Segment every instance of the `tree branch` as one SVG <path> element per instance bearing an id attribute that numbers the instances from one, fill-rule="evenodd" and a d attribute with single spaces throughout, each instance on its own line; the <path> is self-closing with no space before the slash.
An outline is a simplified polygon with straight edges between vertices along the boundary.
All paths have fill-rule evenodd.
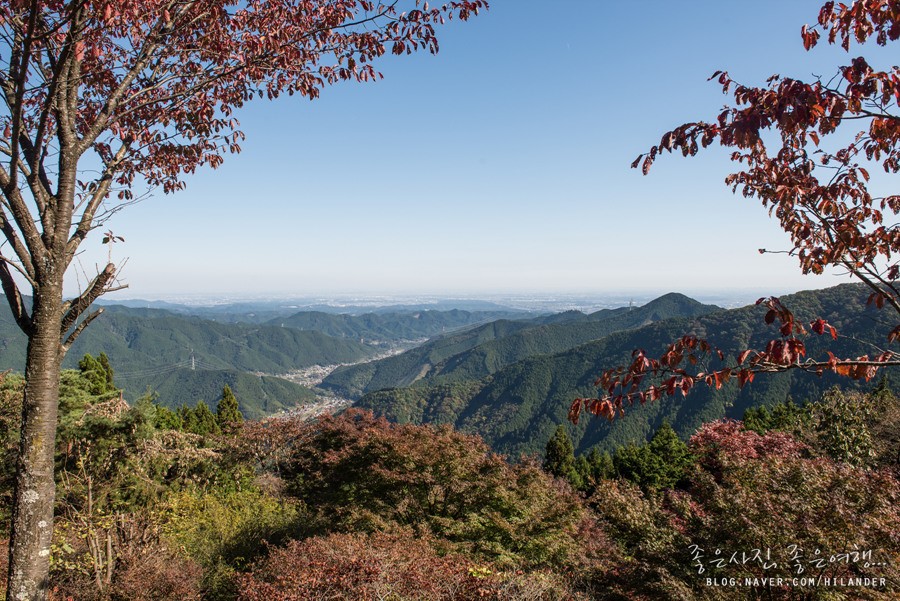
<path id="1" fill-rule="evenodd" d="M 8 220 L 4 211 L 0 210 L 0 230 L 12 247 L 13 251 L 21 262 L 26 276 L 33 286 L 36 275 L 34 267 L 28 250 L 19 237 L 11 222 Z"/>
<path id="2" fill-rule="evenodd" d="M 33 330 L 33 324 L 30 316 L 24 304 L 24 301 L 17 285 L 9 269 L 9 264 L 7 259 L 0 258 L 0 283 L 6 297 L 14 318 L 21 330 L 29 337 Z"/>
<path id="3" fill-rule="evenodd" d="M 11 179 L 5 168 L 0 165 L 0 186 L 6 199 L 13 218 L 22 234 L 29 254 L 36 259 L 44 256 L 47 250 L 39 233 L 27 204 L 19 189 L 11 186 Z M 3 223 L 9 223 L 5 218 Z M 18 255 L 20 249 L 16 249 Z"/>
<path id="4" fill-rule="evenodd" d="M 66 351 L 77 338 L 80 334 L 90 323 L 104 312 L 104 308 L 101 308 L 91 313 L 83 320 L 79 324 L 65 340 L 62 344 L 62 350 Z"/>
<path id="5" fill-rule="evenodd" d="M 71 235 L 66 246 L 66 266 L 68 266 L 75 255 L 76 250 L 93 227 L 93 222 L 96 212 L 108 194 L 114 176 L 121 162 L 125 157 L 130 146 L 128 142 L 123 142 L 116 154 L 107 164 L 89 201 L 83 212 L 75 231 Z"/>
<path id="6" fill-rule="evenodd" d="M 22 135 L 23 125 L 25 86 L 28 80 L 28 71 L 34 32 L 38 13 L 40 12 L 39 3 L 33 0 L 30 7 L 26 31 L 18 35 L 24 35 L 18 61 L 13 57 L 10 62 L 10 80 L 16 85 L 8 102 L 11 110 L 11 132 L 10 147 L 11 151 L 9 181 L 4 186 L 4 193 L 7 188 L 14 189 L 18 187 L 17 179 L 19 155 L 19 140 Z"/>
<path id="7" fill-rule="evenodd" d="M 132 83 L 143 70 L 148 66 L 155 50 L 160 44 L 162 40 L 156 38 L 161 29 L 159 20 L 147 37 L 147 42 L 139 50 L 134 63 L 123 76 L 119 84 L 109 95 L 103 107 L 97 115 L 95 121 L 85 133 L 76 148 L 76 153 L 79 157 L 93 144 L 104 130 L 109 126 L 116 109 Z M 191 1 L 185 3 L 181 10 L 185 11 L 196 2 Z"/>
<path id="8" fill-rule="evenodd" d="M 64 335 L 72 327 L 83 312 L 88 309 L 93 302 L 107 291 L 109 283 L 112 281 L 116 273 L 115 264 L 109 263 L 102 272 L 95 277 L 85 292 L 77 298 L 64 303 L 62 308 L 64 315 L 61 322 L 60 335 Z"/>

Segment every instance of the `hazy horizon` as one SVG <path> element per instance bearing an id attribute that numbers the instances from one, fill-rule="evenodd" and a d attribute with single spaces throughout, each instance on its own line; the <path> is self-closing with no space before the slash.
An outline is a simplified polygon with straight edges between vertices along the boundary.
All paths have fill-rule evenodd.
<path id="1" fill-rule="evenodd" d="M 295 303 L 302 308 L 319 304 L 339 307 L 343 305 L 380 307 L 393 305 L 483 301 L 509 306 L 607 307 L 643 304 L 668 293 L 679 293 L 708 304 L 715 304 L 728 308 L 753 303 L 761 296 L 780 296 L 806 290 L 828 287 L 851 281 L 846 279 L 829 278 L 829 284 L 795 289 L 783 287 L 750 286 L 744 287 L 717 287 L 677 289 L 655 288 L 639 288 L 616 290 L 577 290 L 448 291 L 444 292 L 378 291 L 331 292 L 319 291 L 298 292 L 278 291 L 265 292 L 149 293 L 140 296 L 129 295 L 127 289 L 102 297 L 104 304 L 144 302 L 203 307 L 247 303 Z"/>

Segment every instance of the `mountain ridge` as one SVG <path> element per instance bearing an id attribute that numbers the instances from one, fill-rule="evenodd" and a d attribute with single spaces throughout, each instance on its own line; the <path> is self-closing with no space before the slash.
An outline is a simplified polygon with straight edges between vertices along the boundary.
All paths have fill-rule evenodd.
<path id="1" fill-rule="evenodd" d="M 652 355 L 661 353 L 669 342 L 691 332 L 734 354 L 745 348 L 759 348 L 778 333 L 763 321 L 765 308 L 750 306 L 693 317 L 662 320 L 637 329 L 619 331 L 558 353 L 528 357 L 481 379 L 442 382 L 371 392 L 357 401 L 356 406 L 374 411 L 393 421 L 416 423 L 449 423 L 459 430 L 483 436 L 495 450 L 514 456 L 524 453 L 539 453 L 558 424 L 567 422 L 567 410 L 575 398 L 597 396 L 593 382 L 602 370 L 626 362 L 634 348 L 643 348 Z M 575 446 L 582 451 L 597 445 L 609 450 L 631 443 L 643 443 L 665 419 L 683 436 L 689 435 L 703 422 L 728 417 L 740 418 L 746 408 L 782 401 L 788 398 L 816 398 L 830 386 L 865 387 L 865 383 L 854 382 L 830 373 L 820 378 L 797 371 L 760 377 L 740 391 L 734 382 L 718 390 L 697 385 L 685 399 L 680 396 L 627 408 L 625 417 L 612 422 L 587 417 L 570 429 Z M 877 328 L 875 309 L 866 306 L 867 292 L 862 286 L 847 284 L 833 288 L 795 293 L 781 298 L 801 321 L 824 317 L 847 337 L 834 341 L 829 337 L 812 336 L 805 341 L 811 357 L 823 355 L 826 347 L 843 356 L 858 356 L 867 352 L 866 340 L 886 339 L 887 332 Z"/>
<path id="2" fill-rule="evenodd" d="M 566 312 L 552 316 L 513 321 L 499 320 L 455 334 L 437 337 L 420 346 L 398 355 L 377 361 L 337 369 L 322 382 L 322 387 L 349 398 L 356 398 L 379 389 L 408 386 L 425 379 L 432 383 L 475 379 L 489 375 L 508 365 L 527 357 L 561 351 L 619 330 L 639 327 L 653 321 L 676 315 L 687 316 L 722 311 L 719 307 L 703 304 L 679 293 L 668 293 L 640 307 L 605 309 L 586 315 L 580 312 Z"/>
<path id="3" fill-rule="evenodd" d="M 369 312 L 358 315 L 328 313 L 320 311 L 302 311 L 285 318 L 277 318 L 265 323 L 272 325 L 297 329 L 304 331 L 315 330 L 337 338 L 351 338 L 364 339 L 382 342 L 428 338 L 445 332 L 478 325 L 499 319 L 507 319 L 520 314 L 511 310 L 499 311 L 432 310 L 408 310 L 392 312 Z"/>

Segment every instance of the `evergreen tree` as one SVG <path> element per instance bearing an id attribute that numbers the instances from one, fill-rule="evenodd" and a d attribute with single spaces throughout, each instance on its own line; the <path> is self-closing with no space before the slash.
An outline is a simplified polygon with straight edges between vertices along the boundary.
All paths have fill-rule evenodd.
<path id="1" fill-rule="evenodd" d="M 197 429 L 197 419 L 194 410 L 185 405 L 180 405 L 177 411 L 177 415 L 178 421 L 181 425 L 181 429 L 185 432 L 195 433 Z"/>
<path id="2" fill-rule="evenodd" d="M 595 490 L 598 483 L 606 479 L 612 478 L 615 473 L 612 458 L 608 452 L 601 452 L 595 447 L 590 450 L 589 453 L 578 456 L 576 460 L 575 466 L 582 483 L 580 489 L 589 494 Z"/>
<path id="3" fill-rule="evenodd" d="M 163 406 L 157 405 L 156 418 L 155 425 L 157 429 L 164 430 L 182 430 L 183 426 L 181 414 L 177 411 L 173 411 Z"/>
<path id="4" fill-rule="evenodd" d="M 650 453 L 648 445 L 640 445 L 630 444 L 616 450 L 613 459 L 615 471 L 619 477 L 632 481 L 645 489 L 650 488 L 656 488 L 657 476 L 662 471 L 657 457 Z"/>
<path id="5" fill-rule="evenodd" d="M 744 412 L 743 419 L 744 427 L 760 434 L 773 430 L 792 431 L 799 427 L 802 421 L 809 417 L 810 411 L 807 405 L 802 406 L 795 404 L 789 397 L 786 401 L 777 403 L 770 408 L 763 406 L 756 408 L 749 408 Z"/>
<path id="6" fill-rule="evenodd" d="M 239 408 L 237 400 L 229 386 L 226 384 L 223 389 L 222 397 L 217 404 L 216 414 L 218 426 L 224 430 L 236 424 L 242 423 L 244 418 Z"/>
<path id="7" fill-rule="evenodd" d="M 871 395 L 874 399 L 879 399 L 892 396 L 890 380 L 886 371 L 884 371 L 878 383 L 872 390 Z"/>
<path id="8" fill-rule="evenodd" d="M 106 383 L 106 387 L 107 391 L 113 391 L 117 390 L 114 381 L 114 373 L 109 361 L 108 356 L 103 352 L 101 352 L 98 358 L 98 363 L 104 372 Z"/>
<path id="9" fill-rule="evenodd" d="M 90 383 L 90 392 L 94 395 L 104 395 L 118 392 L 113 383 L 113 374 L 108 358 L 105 353 L 101 353 L 99 359 L 95 358 L 89 354 L 85 354 L 83 358 L 79 361 L 79 368 L 83 375 Z"/>
<path id="10" fill-rule="evenodd" d="M 575 465 L 574 446 L 564 426 L 559 424 L 554 434 L 547 443 L 543 470 L 557 477 L 567 479 L 575 488 L 581 488 L 583 484 L 580 475 L 576 470 Z"/>
<path id="11" fill-rule="evenodd" d="M 221 433 L 215 415 L 204 401 L 200 400 L 193 410 L 189 410 L 192 416 L 189 428 L 186 422 L 184 430 L 189 431 L 204 436 Z"/>
<path id="12" fill-rule="evenodd" d="M 158 407 L 154 402 L 154 398 L 153 394 L 148 392 L 137 399 L 134 405 L 119 419 L 123 424 L 127 426 L 131 434 L 131 437 L 137 440 L 151 438 L 156 429 Z"/>
<path id="13" fill-rule="evenodd" d="M 857 466 L 863 466 L 876 456 L 875 445 L 869 426 L 875 419 L 873 396 L 843 391 L 835 386 L 825 394 L 821 400 L 810 405 L 812 423 L 817 435 L 818 443 L 832 459 Z"/>
<path id="14" fill-rule="evenodd" d="M 660 487 L 669 488 L 674 487 L 683 477 L 694 460 L 693 456 L 685 442 L 679 438 L 677 434 L 667 421 L 664 421 L 651 440 L 648 446 L 650 452 L 658 458 L 662 471 L 658 478 Z"/>
<path id="15" fill-rule="evenodd" d="M 632 444 L 617 450 L 613 459 L 615 470 L 619 476 L 632 481 L 645 489 L 673 488 L 683 477 L 693 461 L 693 457 L 689 449 L 667 422 L 663 422 L 649 443 L 639 446 Z"/>

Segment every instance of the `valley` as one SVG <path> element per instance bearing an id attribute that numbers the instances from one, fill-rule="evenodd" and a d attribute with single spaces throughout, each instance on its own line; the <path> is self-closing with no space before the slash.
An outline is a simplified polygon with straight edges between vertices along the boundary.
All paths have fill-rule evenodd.
<path id="1" fill-rule="evenodd" d="M 354 404 L 398 423 L 449 424 L 462 431 L 482 436 L 496 450 L 512 456 L 539 453 L 557 425 L 565 422 L 571 399 L 594 395 L 593 381 L 601 368 L 620 364 L 635 348 L 658 349 L 685 331 L 696 332 L 733 351 L 767 340 L 771 335 L 755 306 L 724 310 L 672 292 L 637 305 L 604 308 L 588 313 L 573 309 L 552 313 L 532 313 L 490 304 L 482 311 L 468 311 L 444 304 L 441 310 L 418 307 L 368 308 L 364 313 L 263 308 L 258 305 L 208 308 L 193 316 L 189 307 L 166 308 L 110 306 L 75 345 L 66 360 L 71 368 L 84 353 L 106 354 L 115 371 L 115 380 L 130 403 L 151 392 L 164 407 L 192 406 L 201 400 L 213 406 L 227 384 L 233 391 L 246 418 L 331 414 Z M 780 401 L 815 397 L 836 381 L 836 377 L 812 378 L 805 374 L 780 374 L 740 391 L 732 384 L 720 390 L 697 389 L 688 397 L 629 408 L 621 421 L 588 420 L 571 430 L 576 449 L 583 452 L 594 447 L 609 450 L 645 440 L 666 420 L 685 438 L 703 422 L 724 417 L 740 417 L 745 409 Z M 804 319 L 815 314 L 832 320 L 844 335 L 836 348 L 853 357 L 867 352 L 866 340 L 877 340 L 880 334 L 860 288 L 848 285 L 785 297 Z M 0 368 L 21 370 L 25 343 L 5 307 L 0 311 Z M 838 315 L 846 306 L 854 308 L 852 319 Z M 817 352 L 818 339 L 809 340 L 810 353 Z M 225 315 L 229 319 L 218 322 L 207 317 Z"/>
<path id="2" fill-rule="evenodd" d="M 360 361 L 327 365 L 314 365 L 283 373 L 271 374 L 260 373 L 256 375 L 276 377 L 309 388 L 314 388 L 318 386 L 338 368 L 349 367 L 377 361 L 400 354 L 410 349 L 425 343 L 427 339 L 400 341 L 397 346 L 386 351 L 380 352 L 370 357 Z"/>

